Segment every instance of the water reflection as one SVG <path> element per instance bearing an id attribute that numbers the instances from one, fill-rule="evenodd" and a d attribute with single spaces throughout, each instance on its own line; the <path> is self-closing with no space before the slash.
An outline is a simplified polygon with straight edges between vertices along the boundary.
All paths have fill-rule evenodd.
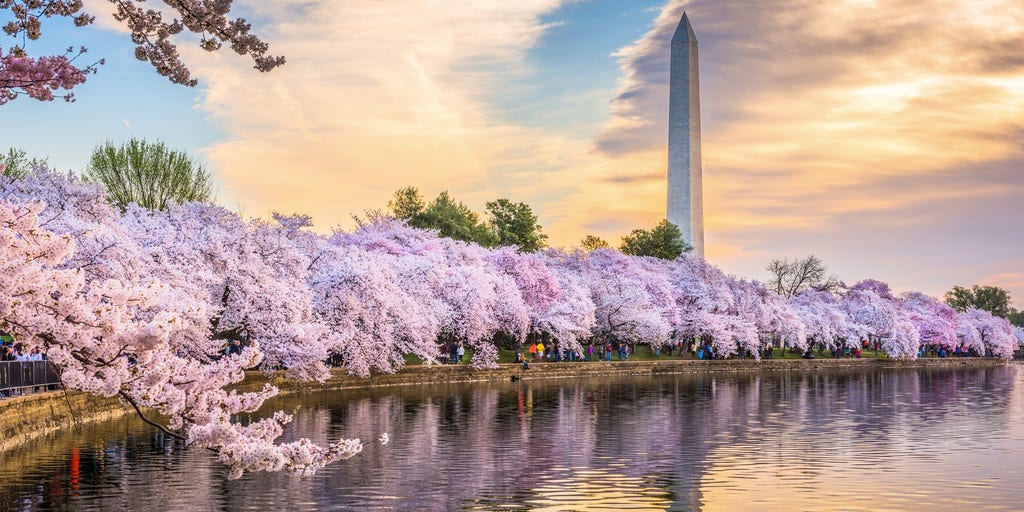
<path id="1" fill-rule="evenodd" d="M 95 510 L 142 509 L 250 510 L 255 509 L 325 510 L 841 510 L 916 509 L 926 503 L 931 510 L 1012 509 L 1024 481 L 1017 462 L 1024 453 L 1020 366 L 972 370 L 853 371 L 743 375 L 699 375 L 431 386 L 312 394 L 279 398 L 267 407 L 297 407 L 287 438 L 306 436 L 322 443 L 342 436 L 369 439 L 388 431 L 393 441 L 386 448 L 371 444 L 358 458 L 330 466 L 312 478 L 260 473 L 232 482 L 211 454 L 185 449 L 132 418 L 89 427 L 81 434 L 55 437 L 0 454 L 0 510 L 47 508 Z"/>

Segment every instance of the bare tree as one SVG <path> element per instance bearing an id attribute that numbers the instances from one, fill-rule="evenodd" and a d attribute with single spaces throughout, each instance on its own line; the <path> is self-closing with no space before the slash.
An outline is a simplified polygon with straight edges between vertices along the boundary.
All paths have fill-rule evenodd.
<path id="1" fill-rule="evenodd" d="M 766 268 L 770 274 L 768 285 L 772 290 L 788 299 L 801 292 L 810 289 L 825 291 L 831 291 L 837 288 L 842 284 L 835 275 L 828 275 L 826 267 L 820 258 L 813 254 L 803 258 L 785 259 L 781 260 L 773 259 Z"/>

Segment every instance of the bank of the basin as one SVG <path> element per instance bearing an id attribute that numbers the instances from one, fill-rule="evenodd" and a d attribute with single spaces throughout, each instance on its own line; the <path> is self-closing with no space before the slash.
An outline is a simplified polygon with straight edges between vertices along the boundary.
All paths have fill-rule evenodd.
<path id="1" fill-rule="evenodd" d="M 517 364 L 504 364 L 492 369 L 473 369 L 469 364 L 453 365 L 424 365 L 408 366 L 396 374 L 376 374 L 366 378 L 352 376 L 339 369 L 334 370 L 330 379 L 323 383 L 307 383 L 288 380 L 279 374 L 252 373 L 238 386 L 238 390 L 257 390 L 268 382 L 278 387 L 282 393 L 306 392 L 339 389 L 503 380 L 526 380 L 640 375 L 807 371 L 827 371 L 872 369 L 989 367 L 1009 364 L 1004 360 L 987 358 L 928 358 L 911 361 L 880 359 L 803 359 L 769 360 L 735 359 L 707 361 L 683 359 L 672 360 L 642 361 L 531 363 L 527 371 Z"/>
<path id="2" fill-rule="evenodd" d="M 364 378 L 347 375 L 343 369 L 334 369 L 331 378 L 324 382 L 299 382 L 285 379 L 282 373 L 249 372 L 245 380 L 236 387 L 240 391 L 261 389 L 268 382 L 278 387 L 282 394 L 371 387 L 403 386 L 423 384 L 513 380 L 518 379 L 525 381 L 542 379 L 671 374 L 751 373 L 758 372 L 856 371 L 873 369 L 950 368 L 992 367 L 1007 364 L 1004 360 L 980 358 L 930 358 L 911 361 L 873 359 L 755 360 L 719 360 L 715 361 L 681 360 L 591 362 L 531 363 L 528 371 L 516 364 L 504 364 L 492 369 L 475 370 L 469 365 L 411 365 L 394 374 L 377 374 Z M 75 425 L 105 420 L 130 413 L 130 409 L 115 398 L 106 398 L 75 392 L 48 392 L 19 397 L 0 399 L 0 451 L 42 436 L 73 430 Z"/>

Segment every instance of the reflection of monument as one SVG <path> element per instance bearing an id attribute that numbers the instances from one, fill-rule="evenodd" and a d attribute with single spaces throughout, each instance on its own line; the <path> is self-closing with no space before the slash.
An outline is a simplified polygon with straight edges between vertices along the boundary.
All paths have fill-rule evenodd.
<path id="1" fill-rule="evenodd" d="M 698 58 L 697 40 L 685 12 L 671 40 L 670 90 L 669 101 L 668 186 L 667 219 L 678 226 L 685 240 L 693 246 L 693 254 L 704 257 L 700 116 Z"/>

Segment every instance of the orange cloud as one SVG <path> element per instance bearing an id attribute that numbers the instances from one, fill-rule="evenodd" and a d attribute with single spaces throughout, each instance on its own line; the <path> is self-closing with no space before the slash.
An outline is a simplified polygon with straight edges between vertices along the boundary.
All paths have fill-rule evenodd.
<path id="1" fill-rule="evenodd" d="M 571 245 L 590 232 L 615 242 L 632 228 L 651 225 L 664 216 L 667 121 L 668 42 L 683 9 L 688 11 L 700 42 L 708 257 L 730 271 L 757 278 L 769 258 L 818 253 L 849 281 L 873 275 L 936 294 L 958 281 L 1014 271 L 1010 255 L 1024 250 L 1024 239 L 1006 226 L 1005 218 L 1024 218 L 1024 207 L 1010 198 L 1024 191 L 1020 162 L 1024 162 L 1024 5 L 1015 0 L 890 2 L 846 1 L 811 3 L 794 0 L 736 2 L 671 0 L 662 8 L 646 34 L 617 53 L 622 71 L 612 103 L 598 94 L 616 84 L 596 84 L 565 109 L 607 112 L 601 131 L 511 122 L 501 114 L 512 85 L 538 79 L 527 57 L 547 29 L 542 19 L 565 0 L 481 1 L 440 8 L 428 0 L 356 0 L 343 3 L 304 0 L 253 4 L 261 19 L 271 20 L 261 32 L 290 62 L 279 70 L 255 78 L 247 63 L 230 55 L 205 55 L 194 67 L 206 89 L 202 107 L 229 139 L 205 150 L 221 181 L 221 201 L 257 216 L 276 209 L 311 213 L 321 229 L 349 224 L 349 214 L 383 206 L 396 188 L 416 184 L 429 196 L 446 188 L 480 212 L 485 201 L 504 196 L 532 204 L 555 245 Z M 925 259 L 935 260 L 935 276 L 918 271 Z M 949 250 L 947 238 L 966 241 Z"/>

